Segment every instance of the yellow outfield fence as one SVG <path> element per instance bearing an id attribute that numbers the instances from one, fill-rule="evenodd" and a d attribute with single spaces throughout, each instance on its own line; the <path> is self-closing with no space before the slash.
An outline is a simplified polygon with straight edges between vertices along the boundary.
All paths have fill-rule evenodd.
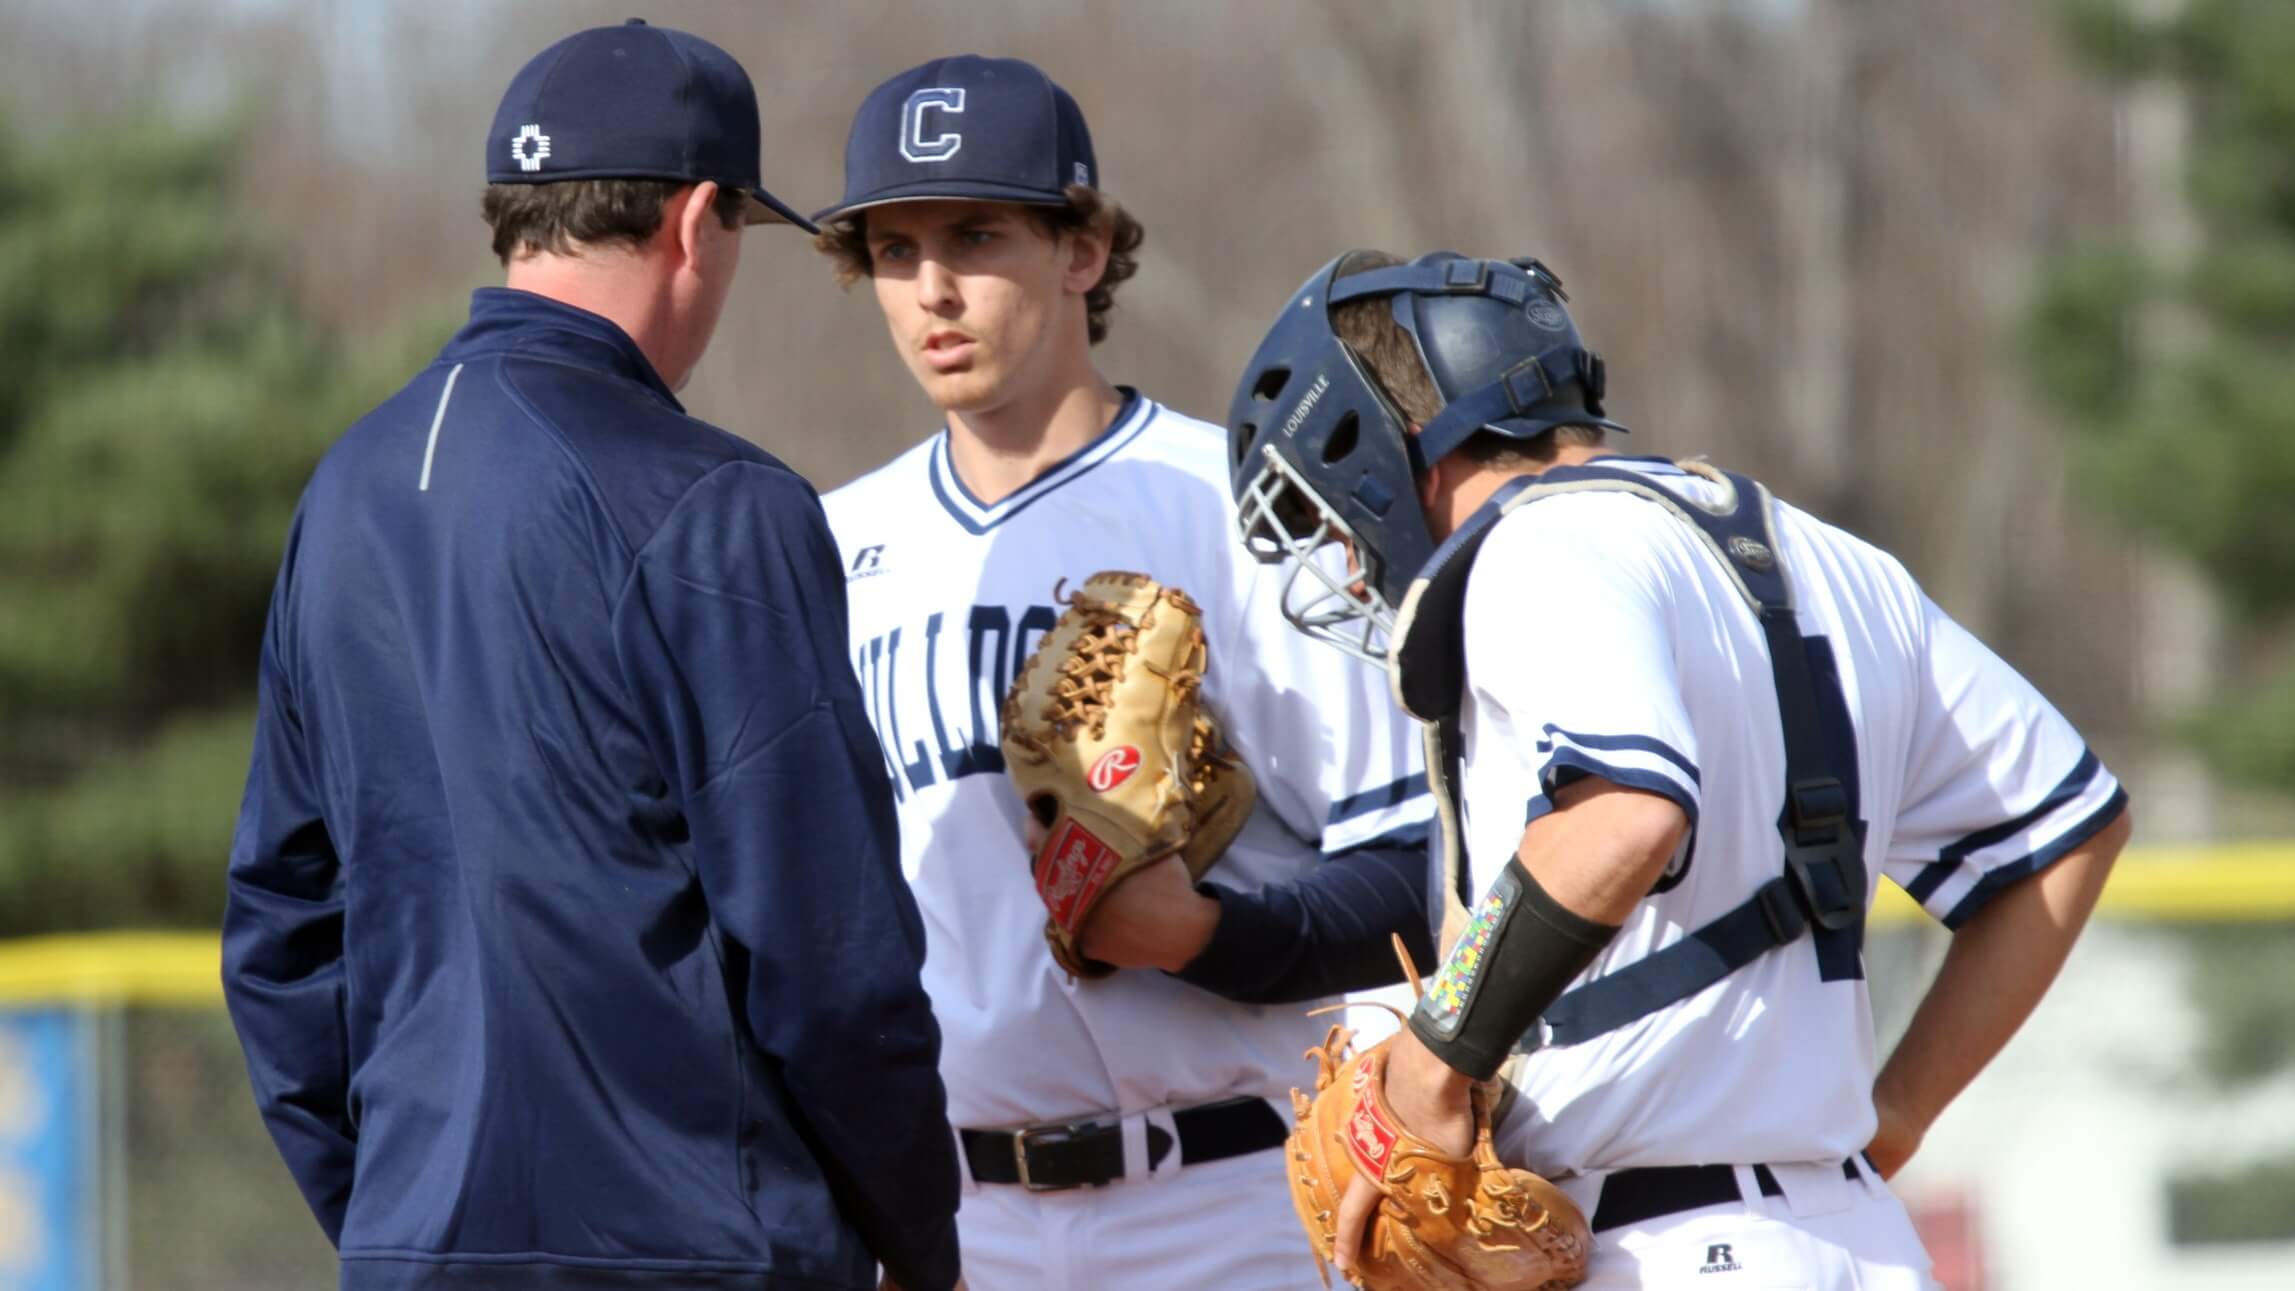
<path id="1" fill-rule="evenodd" d="M 221 1005 L 219 943 L 213 933 L 130 931 L 41 936 L 0 943 L 0 1006 L 119 1005 L 208 1008 Z M 2099 916 L 2141 922 L 2263 922 L 2295 919 L 2295 841 L 2133 849 L 2119 861 L 2101 900 Z M 1882 884 L 1871 923 L 1878 927 L 1899 927 L 1926 922 L 1928 916 L 1894 884 Z"/>
<path id="2" fill-rule="evenodd" d="M 0 943 L 0 1005 L 138 1005 L 220 1007 L 220 943 L 213 933 L 185 932 L 125 931 L 41 936 Z"/>

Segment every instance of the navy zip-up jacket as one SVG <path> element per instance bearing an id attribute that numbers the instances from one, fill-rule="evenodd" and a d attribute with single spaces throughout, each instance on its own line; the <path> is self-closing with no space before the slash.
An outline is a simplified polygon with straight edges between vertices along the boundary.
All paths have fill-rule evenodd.
<path id="1" fill-rule="evenodd" d="M 920 982 L 923 927 L 900 869 L 890 790 L 846 655 L 845 587 L 817 496 L 802 479 L 752 445 L 687 416 L 632 340 L 608 320 L 528 293 L 487 288 L 436 363 L 345 433 L 313 475 L 290 532 L 263 644 L 255 751 L 230 863 L 223 980 L 262 1112 L 291 1171 L 342 1258 L 342 1287 L 689 1290 L 874 1287 L 876 1261 L 908 1291 L 953 1284 L 958 1174 L 937 1065 L 940 1038 Z"/>

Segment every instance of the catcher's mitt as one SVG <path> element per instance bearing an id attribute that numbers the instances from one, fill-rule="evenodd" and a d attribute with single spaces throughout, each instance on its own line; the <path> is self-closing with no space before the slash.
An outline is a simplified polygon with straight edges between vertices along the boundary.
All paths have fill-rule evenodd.
<path id="1" fill-rule="evenodd" d="M 1049 913 L 1044 933 L 1057 963 L 1079 977 L 1102 977 L 1114 969 L 1082 956 L 1075 939 L 1087 916 L 1110 889 L 1136 871 L 1178 852 L 1195 878 L 1209 869 L 1240 830 L 1255 801 L 1255 783 L 1200 707 L 1199 692 L 1208 657 L 1199 608 L 1184 592 L 1133 573 L 1103 572 L 1086 580 L 1016 676 L 1003 705 L 1001 742 L 1009 777 L 1046 832 L 1031 864 L 1036 887 Z"/>
<path id="2" fill-rule="evenodd" d="M 1319 1064 L 1314 1098 L 1292 1090 L 1296 1127 L 1286 1143 L 1292 1196 L 1328 1287 L 1340 1204 L 1357 1172 L 1370 1176 L 1384 1194 L 1370 1220 L 1352 1281 L 1369 1291 L 1477 1291 L 1496 1288 L 1561 1291 L 1583 1280 L 1593 1244 L 1584 1213 L 1565 1193 L 1537 1174 L 1501 1164 L 1491 1143 L 1497 1085 L 1477 1086 L 1474 1100 L 1475 1141 L 1466 1156 L 1451 1155 L 1408 1131 L 1391 1112 L 1384 1097 L 1384 1072 L 1392 1037 L 1361 1053 L 1351 1053 L 1352 1031 L 1334 1024 L 1323 1045 L 1306 1051 Z M 1403 954 L 1408 979 L 1417 980 Z"/>

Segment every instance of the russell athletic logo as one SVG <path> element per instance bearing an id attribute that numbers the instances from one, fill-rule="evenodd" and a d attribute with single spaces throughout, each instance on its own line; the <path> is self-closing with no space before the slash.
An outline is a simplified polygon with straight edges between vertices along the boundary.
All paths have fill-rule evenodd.
<path id="1" fill-rule="evenodd" d="M 1134 746 L 1120 746 L 1103 753 L 1089 769 L 1087 780 L 1094 793 L 1105 793 L 1125 782 L 1141 765 L 1142 759 L 1139 751 Z"/>
<path id="2" fill-rule="evenodd" d="M 1731 1244 L 1719 1243 L 1706 1246 L 1704 1262 L 1697 1271 L 1702 1274 L 1742 1271 L 1743 1266 L 1734 1259 Z"/>

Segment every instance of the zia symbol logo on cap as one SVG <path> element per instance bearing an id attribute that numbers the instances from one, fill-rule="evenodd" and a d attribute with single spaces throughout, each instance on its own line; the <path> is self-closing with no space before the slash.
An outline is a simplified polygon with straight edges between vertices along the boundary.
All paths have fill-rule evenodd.
<path id="1" fill-rule="evenodd" d="M 487 180 L 494 184 L 527 184 L 596 179 L 633 179 L 691 183 L 707 181 L 748 194 L 747 222 L 786 222 L 816 233 L 813 226 L 761 186 L 761 121 L 748 72 L 725 50 L 689 33 L 636 21 L 577 32 L 540 51 L 514 76 L 502 100 L 487 139 Z"/>
<path id="2" fill-rule="evenodd" d="M 542 162 L 550 156 L 551 144 L 549 136 L 542 133 L 539 124 L 530 123 L 521 126 L 511 142 L 512 155 L 523 171 L 532 172 L 541 170 Z"/>

